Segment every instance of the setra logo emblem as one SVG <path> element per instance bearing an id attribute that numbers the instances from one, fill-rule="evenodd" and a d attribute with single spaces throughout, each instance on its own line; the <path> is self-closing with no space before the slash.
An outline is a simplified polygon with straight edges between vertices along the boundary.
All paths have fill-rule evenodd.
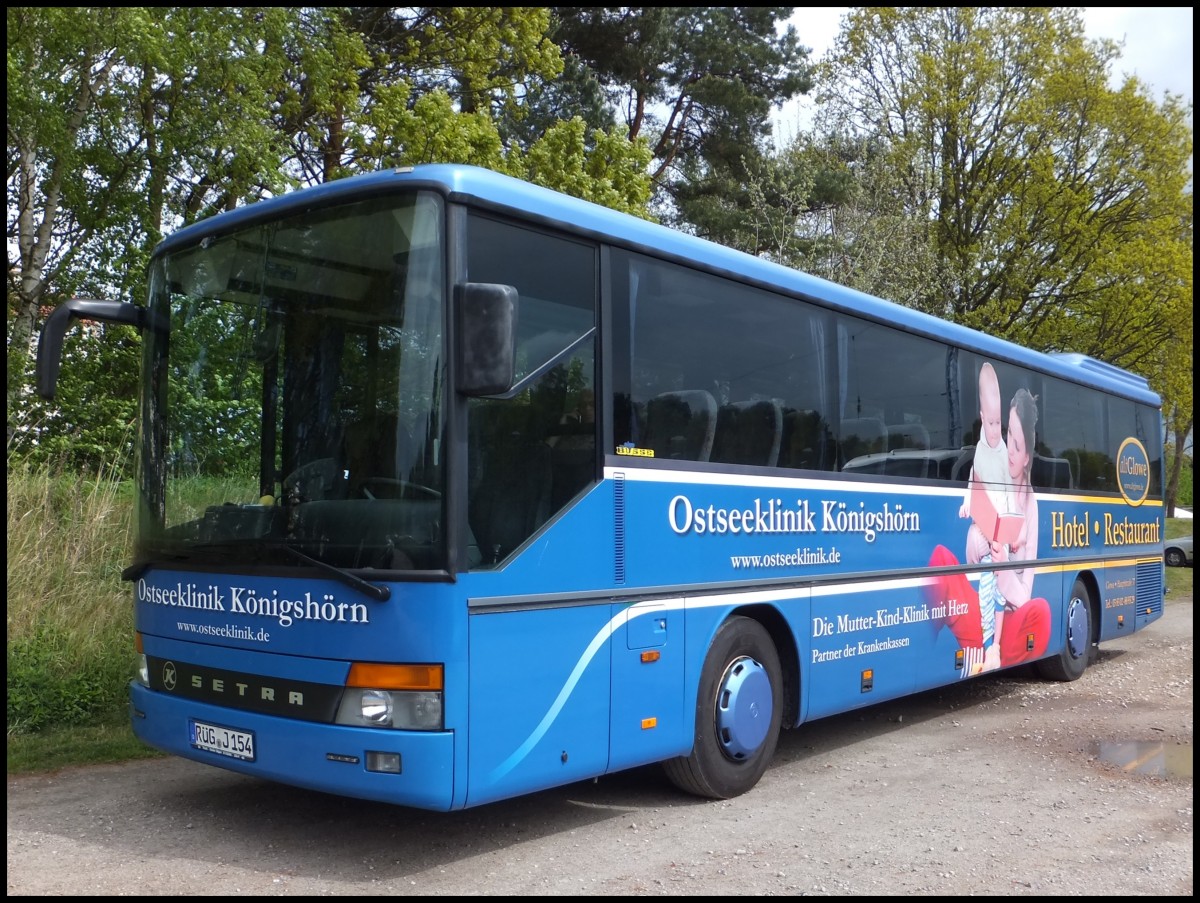
<path id="1" fill-rule="evenodd" d="M 1127 503 L 1133 506 L 1140 506 L 1149 495 L 1151 470 L 1147 450 L 1137 438 L 1129 437 L 1121 445 L 1117 456 L 1116 469 L 1117 482 L 1121 492 Z"/>
<path id="2" fill-rule="evenodd" d="M 169 691 L 174 691 L 177 681 L 177 673 L 175 664 L 169 660 L 163 663 L 162 675 L 164 688 Z"/>

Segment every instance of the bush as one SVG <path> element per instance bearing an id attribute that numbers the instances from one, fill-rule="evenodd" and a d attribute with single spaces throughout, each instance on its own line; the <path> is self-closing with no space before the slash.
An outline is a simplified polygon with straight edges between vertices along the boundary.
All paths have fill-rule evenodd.
<path id="1" fill-rule="evenodd" d="M 46 728 L 110 720 L 125 707 L 128 680 L 132 671 L 132 657 L 125 655 L 106 656 L 94 655 L 79 661 L 78 650 L 71 650 L 71 638 L 53 631 L 47 631 L 9 644 L 7 652 L 7 730 L 9 734 L 34 732 Z"/>

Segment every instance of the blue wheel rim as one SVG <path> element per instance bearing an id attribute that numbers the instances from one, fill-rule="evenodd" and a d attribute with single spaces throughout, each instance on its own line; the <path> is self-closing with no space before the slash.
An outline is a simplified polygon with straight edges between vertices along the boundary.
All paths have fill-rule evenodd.
<path id="1" fill-rule="evenodd" d="M 1087 605 L 1083 600 L 1077 597 L 1073 597 L 1069 606 L 1067 624 L 1067 646 L 1072 657 L 1077 659 L 1088 653 L 1090 642 Z"/>
<path id="2" fill-rule="evenodd" d="M 718 690 L 716 710 L 717 737 L 726 756 L 735 761 L 742 761 L 750 757 L 760 748 L 772 724 L 774 700 L 769 675 L 760 663 L 749 657 L 739 657 L 728 667 Z"/>

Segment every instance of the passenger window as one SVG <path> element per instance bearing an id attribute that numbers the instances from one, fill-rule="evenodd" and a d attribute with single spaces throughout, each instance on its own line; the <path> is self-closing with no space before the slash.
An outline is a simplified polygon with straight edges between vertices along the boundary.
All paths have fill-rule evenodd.
<path id="1" fill-rule="evenodd" d="M 614 435 L 617 446 L 629 446 L 658 460 L 681 460 L 760 467 L 828 468 L 832 466 L 831 433 L 825 414 L 829 409 L 829 376 L 833 350 L 829 316 L 804 302 L 661 261 L 614 250 L 612 275 L 613 319 L 612 323 Z"/>

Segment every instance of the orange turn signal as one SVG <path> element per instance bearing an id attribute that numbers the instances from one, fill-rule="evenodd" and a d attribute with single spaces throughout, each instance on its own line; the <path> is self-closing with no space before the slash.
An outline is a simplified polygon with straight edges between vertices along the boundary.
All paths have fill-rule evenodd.
<path id="1" fill-rule="evenodd" d="M 387 664 L 355 662 L 351 666 L 345 686 L 391 690 L 442 690 L 444 685 L 444 666 L 427 664 Z"/>

